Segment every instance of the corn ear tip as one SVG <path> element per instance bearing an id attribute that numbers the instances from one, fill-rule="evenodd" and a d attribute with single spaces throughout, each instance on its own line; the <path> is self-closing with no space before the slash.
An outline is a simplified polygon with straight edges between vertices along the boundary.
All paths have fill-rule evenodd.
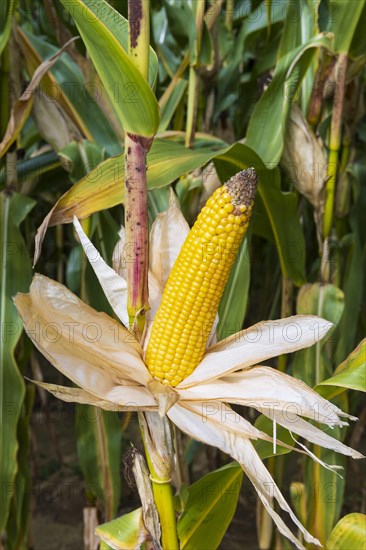
<path id="1" fill-rule="evenodd" d="M 258 183 L 257 173 L 253 166 L 248 168 L 237 173 L 228 180 L 225 185 L 232 199 L 233 204 L 237 206 L 244 205 L 248 207 L 253 203 Z"/>

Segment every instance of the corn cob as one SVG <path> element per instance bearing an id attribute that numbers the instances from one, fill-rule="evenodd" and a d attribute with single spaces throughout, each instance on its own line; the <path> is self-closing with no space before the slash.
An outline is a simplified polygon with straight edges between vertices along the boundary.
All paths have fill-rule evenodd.
<path id="1" fill-rule="evenodd" d="M 187 377 L 202 360 L 223 292 L 241 242 L 247 230 L 252 210 L 257 184 L 257 177 L 254 169 L 250 168 L 237 174 L 213 193 L 197 218 L 182 247 L 168 279 L 163 295 L 161 304 L 155 317 L 146 353 L 146 364 L 151 374 L 165 384 L 175 386 Z"/>

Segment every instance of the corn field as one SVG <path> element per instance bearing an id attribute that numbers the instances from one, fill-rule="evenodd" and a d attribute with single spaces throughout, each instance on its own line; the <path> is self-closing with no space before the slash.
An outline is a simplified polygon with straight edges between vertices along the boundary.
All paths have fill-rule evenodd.
<path id="1" fill-rule="evenodd" d="M 366 227 L 365 0 L 1 0 L 0 17 L 0 550 L 285 550 L 289 549 L 366 550 L 366 399 Z"/>

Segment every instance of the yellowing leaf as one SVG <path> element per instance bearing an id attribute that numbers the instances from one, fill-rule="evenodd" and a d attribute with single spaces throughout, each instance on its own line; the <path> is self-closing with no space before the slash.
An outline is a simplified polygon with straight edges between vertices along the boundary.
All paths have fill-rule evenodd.
<path id="1" fill-rule="evenodd" d="M 120 550 L 134 550 L 140 547 L 143 542 L 149 538 L 149 535 L 143 523 L 142 508 L 139 508 L 127 514 L 126 514 L 121 517 L 107 523 L 100 525 L 96 530 L 96 534 L 113 549 Z"/>
<path id="2" fill-rule="evenodd" d="M 340 520 L 334 528 L 327 541 L 326 546 L 327 550 L 364 550 L 366 546 L 366 515 L 359 513 L 353 513 L 345 516 Z"/>
<path id="3" fill-rule="evenodd" d="M 56 54 L 49 59 L 40 64 L 35 71 L 31 81 L 21 96 L 15 103 L 12 109 L 11 116 L 3 139 L 0 145 L 0 157 L 4 155 L 12 144 L 14 143 L 30 113 L 34 99 L 36 90 L 41 80 L 48 71 L 54 64 L 63 52 L 74 39 L 72 39 L 65 44 Z"/>
<path id="4" fill-rule="evenodd" d="M 333 376 L 323 381 L 317 385 L 316 389 L 320 394 L 328 399 L 330 399 L 341 393 L 347 389 L 351 389 L 366 392 L 366 339 L 363 339 L 353 352 L 349 355 L 345 361 L 338 366 Z"/>
<path id="5" fill-rule="evenodd" d="M 124 158 L 122 154 L 108 159 L 90 172 L 58 200 L 39 228 L 36 237 L 35 264 L 38 260 L 44 236 L 49 226 L 72 222 L 74 215 L 80 220 L 96 212 L 123 203 L 124 199 Z M 147 157 L 148 163 L 147 177 L 149 190 L 167 186 L 183 174 L 191 171 L 205 164 L 215 156 L 225 151 L 227 148 L 218 151 L 206 146 L 196 150 L 187 149 L 183 145 L 168 140 L 156 139 Z"/>

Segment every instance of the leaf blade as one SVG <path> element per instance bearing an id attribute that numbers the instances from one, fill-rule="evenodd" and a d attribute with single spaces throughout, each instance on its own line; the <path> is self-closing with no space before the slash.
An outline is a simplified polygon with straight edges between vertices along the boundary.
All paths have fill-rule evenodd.
<path id="1" fill-rule="evenodd" d="M 118 39 L 110 30 L 108 26 L 108 20 L 105 15 L 112 8 L 102 0 L 96 3 L 92 0 L 60 0 L 64 7 L 72 16 L 92 60 L 126 132 L 152 138 L 158 129 L 160 118 L 158 102 L 151 88 L 139 72 Z"/>

